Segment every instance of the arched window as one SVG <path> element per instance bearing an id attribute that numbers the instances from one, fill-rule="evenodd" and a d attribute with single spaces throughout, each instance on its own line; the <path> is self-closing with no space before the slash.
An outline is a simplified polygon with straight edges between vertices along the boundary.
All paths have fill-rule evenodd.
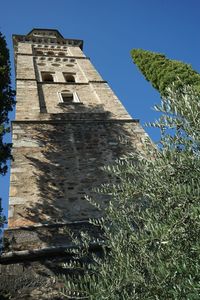
<path id="1" fill-rule="evenodd" d="M 68 105 L 76 103 L 80 103 L 80 101 L 76 92 L 72 93 L 71 91 L 67 90 L 63 90 L 60 94 L 60 98 L 61 102 L 59 102 L 67 105 Z"/>
<path id="2" fill-rule="evenodd" d="M 63 75 L 65 79 L 66 82 L 71 83 L 75 82 L 75 78 L 73 74 L 65 73 L 63 73 Z"/>
<path id="3" fill-rule="evenodd" d="M 74 100 L 73 102 L 74 98 L 73 93 L 64 93 L 62 92 L 61 94 L 63 103 L 68 104 L 70 104 L 74 102 Z"/>
<path id="4" fill-rule="evenodd" d="M 54 82 L 54 73 L 45 72 L 41 72 L 42 81 L 47 82 Z"/>

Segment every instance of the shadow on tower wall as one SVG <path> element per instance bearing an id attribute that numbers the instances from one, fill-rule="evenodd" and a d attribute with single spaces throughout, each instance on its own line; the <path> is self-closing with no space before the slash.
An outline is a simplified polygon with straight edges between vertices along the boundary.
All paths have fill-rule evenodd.
<path id="1" fill-rule="evenodd" d="M 24 148 L 18 149 L 15 164 L 22 162 L 30 176 L 22 173 L 23 177 L 19 180 L 20 188 L 27 197 L 26 208 L 18 206 L 17 218 L 23 220 L 23 224 L 28 226 L 10 230 L 7 235 L 9 239 L 6 246 L 8 251 L 25 251 L 25 255 L 20 258 L 15 256 L 10 262 L 9 276 L 6 262 L 1 270 L 5 274 L 0 286 L 0 291 L 8 289 L 15 298 L 11 299 L 44 299 L 40 296 L 35 298 L 30 296 L 33 291 L 40 289 L 45 285 L 50 289 L 54 286 L 53 277 L 70 271 L 63 268 L 63 263 L 71 259 L 71 254 L 62 250 L 73 244 L 71 234 L 80 237 L 80 231 L 86 232 L 94 238 L 102 238 L 102 233 L 98 228 L 92 227 L 87 222 L 89 218 L 97 218 L 101 216 L 103 210 L 99 211 L 86 200 L 86 195 L 94 199 L 104 208 L 108 201 L 110 196 L 96 193 L 94 189 L 104 183 L 112 182 L 117 179 L 105 172 L 102 167 L 113 163 L 117 159 L 134 151 L 141 142 L 144 132 L 138 131 L 138 123 L 130 120 L 121 120 L 111 119 L 110 112 L 104 111 L 102 106 L 98 106 L 93 109 L 83 107 L 79 113 L 43 115 L 41 121 L 30 121 L 18 123 L 23 132 L 21 138 L 19 133 L 18 139 L 28 139 L 37 144 L 36 148 Z M 39 256 L 33 250 L 45 248 L 49 250 Z M 8 285 L 10 278 L 13 283 Z M 29 226 L 40 224 L 43 226 Z M 63 299 L 54 297 L 49 299 Z M 16 293 L 21 293 L 18 298 Z M 30 197 L 35 201 L 29 201 Z M 54 252 L 48 251 L 53 249 Z"/>
<path id="2" fill-rule="evenodd" d="M 43 123 L 30 124 L 24 124 L 27 135 L 31 136 L 40 146 L 35 152 L 30 152 L 25 154 L 26 159 L 33 171 L 33 186 L 28 186 L 27 193 L 27 199 L 34 188 L 37 192 L 35 196 L 37 200 L 32 202 L 27 210 L 26 219 L 34 223 L 43 223 L 53 224 L 61 222 L 65 222 L 83 220 L 93 217 L 100 217 L 99 212 L 95 207 L 91 206 L 85 198 L 86 195 L 90 197 L 95 198 L 97 202 L 103 206 L 109 199 L 109 195 L 101 195 L 94 192 L 93 189 L 101 185 L 110 181 L 109 175 L 102 170 L 102 167 L 113 163 L 118 158 L 133 151 L 136 138 L 131 130 L 132 123 L 109 119 L 111 113 L 103 111 L 103 107 L 95 107 L 96 111 L 101 111 L 101 113 L 95 113 L 87 108 L 87 112 L 82 108 L 81 113 L 61 114 L 50 115 L 50 119 Z M 24 214 L 20 216 L 24 219 Z"/>

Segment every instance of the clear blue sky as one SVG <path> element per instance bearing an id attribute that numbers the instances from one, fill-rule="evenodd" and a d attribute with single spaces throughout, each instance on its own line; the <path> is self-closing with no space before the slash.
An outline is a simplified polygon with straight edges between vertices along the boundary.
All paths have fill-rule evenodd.
<path id="1" fill-rule="evenodd" d="M 170 58 L 180 60 L 192 64 L 193 68 L 200 72 L 200 0 L 194 0 L 82 0 L 56 0 L 9 0 L 1 2 L 0 9 L 1 9 L 0 30 L 5 34 L 10 50 L 12 65 L 13 67 L 12 34 L 27 34 L 33 27 L 58 29 L 65 38 L 76 38 L 84 40 L 84 51 L 91 60 L 104 79 L 108 81 L 111 87 L 129 112 L 135 118 L 139 118 L 142 124 L 154 120 L 156 116 L 151 107 L 160 101 L 158 94 L 143 77 L 131 61 L 130 52 L 131 48 L 141 48 L 166 54 Z M 3 199 L 3 206 L 6 214 L 7 210 L 9 175 L 0 178 L 0 195 Z M 146 129 L 152 139 L 156 141 L 157 135 L 153 131 Z"/>

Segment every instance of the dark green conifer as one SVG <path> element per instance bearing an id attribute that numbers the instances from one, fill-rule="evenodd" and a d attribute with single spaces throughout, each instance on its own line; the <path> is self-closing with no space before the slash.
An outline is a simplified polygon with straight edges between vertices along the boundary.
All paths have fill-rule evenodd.
<path id="1" fill-rule="evenodd" d="M 0 33 L 0 174 L 5 174 L 7 170 L 7 160 L 11 158 L 11 144 L 7 143 L 6 144 L 3 140 L 4 134 L 10 130 L 4 125 L 9 122 L 8 114 L 10 110 L 11 112 L 15 103 L 14 99 L 15 93 L 12 88 L 11 85 L 10 70 L 9 51 L 7 47 L 6 41 L 4 36 L 3 36 L 1 32 Z"/>
<path id="2" fill-rule="evenodd" d="M 160 92 L 161 96 L 166 96 L 166 88 L 170 86 L 173 82 L 175 85 L 178 89 L 184 85 L 189 85 L 193 86 L 196 90 L 200 92 L 200 75 L 196 71 L 192 69 L 191 65 L 179 61 L 167 59 L 165 55 L 148 51 L 141 49 L 133 49 L 131 52 L 132 57 L 134 62 L 143 74 L 147 80 L 151 82 L 152 86 Z"/>
<path id="3" fill-rule="evenodd" d="M 11 129 L 6 125 L 9 121 L 9 115 L 8 117 L 9 112 L 13 110 L 13 107 L 15 103 L 14 97 L 15 93 L 11 86 L 11 73 L 9 55 L 9 50 L 8 50 L 5 38 L 0 31 L 0 175 L 5 175 L 7 171 L 7 161 L 12 157 L 11 152 L 11 143 L 5 143 L 4 138 L 5 134 Z M 5 219 L 2 215 L 1 198 L 0 200 L 0 249 L 1 247 L 1 229 L 5 223 Z"/>

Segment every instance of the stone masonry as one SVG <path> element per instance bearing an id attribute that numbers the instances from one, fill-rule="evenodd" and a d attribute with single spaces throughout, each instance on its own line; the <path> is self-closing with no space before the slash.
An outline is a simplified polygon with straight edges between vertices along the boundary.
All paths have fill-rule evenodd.
<path id="1" fill-rule="evenodd" d="M 17 102 L 16 111 L 16 120 L 12 123 L 13 153 L 14 160 L 11 168 L 8 228 L 4 234 L 4 249 L 1 259 L 1 272 L 0 289 L 3 299 L 7 299 L 5 295 L 9 294 L 12 299 L 62 299 L 54 282 L 55 275 L 60 272 L 62 262 L 70 258 L 64 251 L 71 246 L 71 240 L 67 232 L 71 230 L 78 234 L 81 230 L 89 232 L 95 237 L 100 234 L 96 228 L 92 228 L 88 223 L 88 218 L 98 218 L 101 213 L 86 200 L 87 195 L 97 200 L 103 208 L 110 197 L 100 195 L 94 192 L 94 188 L 110 180 L 109 176 L 102 170 L 103 166 L 111 164 L 120 157 L 136 150 L 141 150 L 146 134 L 137 120 L 133 120 L 109 86 L 102 78 L 82 51 L 83 41 L 64 38 L 57 30 L 43 29 L 34 29 L 26 35 L 14 35 L 13 40 L 15 53 Z"/>

